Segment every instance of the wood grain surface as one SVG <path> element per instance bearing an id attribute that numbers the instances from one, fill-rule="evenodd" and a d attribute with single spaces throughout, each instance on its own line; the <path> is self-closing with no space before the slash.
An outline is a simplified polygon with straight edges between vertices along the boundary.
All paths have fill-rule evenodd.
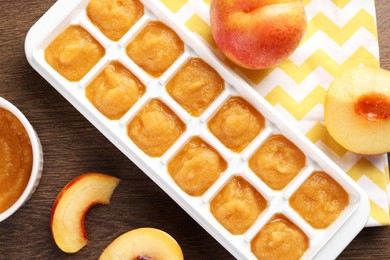
<path id="1" fill-rule="evenodd" d="M 181 245 L 186 259 L 234 259 L 231 255 L 205 231 L 154 183 L 115 147 L 51 86 L 29 66 L 24 53 L 24 41 L 27 31 L 37 20 L 55 1 L 51 0 L 0 0 L 0 95 L 14 104 L 25 114 L 35 128 L 41 140 L 44 154 L 44 171 L 39 187 L 29 202 L 10 218 L 0 224 L 0 259 L 97 259 L 105 247 L 120 234 L 135 228 L 149 226 L 162 229 L 171 234 Z M 115 192 L 110 205 L 94 207 L 86 216 L 86 228 L 91 242 L 77 254 L 67 255 L 57 248 L 51 236 L 49 223 L 52 204 L 57 194 L 68 181 L 85 172 L 101 172 L 120 177 L 122 181 Z M 342 254 L 339 259 L 390 259 L 390 227 L 365 228 Z M 386 0 L 376 0 L 381 62 L 383 68 L 390 69 L 390 3 Z"/>

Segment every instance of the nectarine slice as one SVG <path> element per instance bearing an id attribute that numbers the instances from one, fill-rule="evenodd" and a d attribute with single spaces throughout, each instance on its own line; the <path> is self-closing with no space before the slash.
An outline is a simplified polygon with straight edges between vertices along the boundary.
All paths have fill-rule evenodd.
<path id="1" fill-rule="evenodd" d="M 360 67 L 348 70 L 335 79 L 329 88 L 326 99 L 324 109 L 326 126 L 330 134 L 340 145 L 353 152 L 364 154 L 378 154 L 390 151 L 390 89 L 389 85 L 390 79 L 390 72 L 379 68 Z"/>
<path id="2" fill-rule="evenodd" d="M 140 260 L 155 260 L 159 259 L 180 260 L 184 259 L 182 251 L 177 242 L 168 234 L 160 230 L 153 228 L 139 228 L 123 234 L 114 240 L 104 251 L 98 260 L 119 260 L 123 259 Z"/>
<path id="3" fill-rule="evenodd" d="M 97 204 L 109 204 L 111 196 L 116 187 L 119 183 L 120 179 L 109 175 L 94 173 L 89 173 L 77 177 L 71 181 L 62 189 L 53 205 L 51 217 L 51 228 L 54 240 L 59 248 L 63 251 L 69 253 L 74 253 L 78 251 L 86 245 L 88 241 L 86 232 L 84 226 L 84 218 L 89 208 Z"/>

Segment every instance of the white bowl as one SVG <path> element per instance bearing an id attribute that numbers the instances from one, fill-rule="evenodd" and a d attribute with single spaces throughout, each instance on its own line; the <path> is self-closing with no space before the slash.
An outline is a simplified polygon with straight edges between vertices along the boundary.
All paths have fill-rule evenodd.
<path id="1" fill-rule="evenodd" d="M 41 144 L 39 139 L 35 131 L 27 119 L 18 108 L 6 100 L 0 97 L 0 107 L 5 109 L 9 111 L 17 117 L 22 124 L 26 130 L 31 142 L 33 159 L 32 170 L 29 181 L 25 189 L 22 194 L 18 199 L 12 206 L 2 213 L 0 213 L 0 222 L 1 222 L 9 217 L 18 210 L 21 206 L 25 204 L 35 191 L 39 183 L 41 177 L 43 165 L 43 154 Z"/>

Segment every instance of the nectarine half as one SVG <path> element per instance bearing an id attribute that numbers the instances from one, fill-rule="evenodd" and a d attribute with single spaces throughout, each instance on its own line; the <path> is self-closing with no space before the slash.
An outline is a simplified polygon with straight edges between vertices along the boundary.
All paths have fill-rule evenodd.
<path id="1" fill-rule="evenodd" d="M 177 260 L 182 260 L 184 259 L 182 251 L 177 242 L 168 234 L 158 229 L 152 228 L 139 228 L 123 234 L 114 240 L 104 251 L 98 260 L 119 260 L 123 259 L 142 260 L 162 259 Z"/>
<path id="2" fill-rule="evenodd" d="M 112 194 L 120 180 L 115 177 L 103 174 L 93 173 L 88 173 L 77 177 L 71 181 L 62 189 L 53 205 L 51 217 L 51 229 L 53 237 L 58 247 L 63 251 L 69 253 L 74 253 L 78 251 L 86 245 L 88 241 L 86 232 L 84 226 L 84 218 L 89 208 L 97 204 L 108 204 Z"/>
<path id="3" fill-rule="evenodd" d="M 363 154 L 378 154 L 390 151 L 390 89 L 389 85 L 390 79 L 390 72 L 379 68 L 360 67 L 351 69 L 343 73 L 334 80 L 328 90 L 324 107 L 325 121 L 329 134 L 341 145 L 350 151 Z"/>

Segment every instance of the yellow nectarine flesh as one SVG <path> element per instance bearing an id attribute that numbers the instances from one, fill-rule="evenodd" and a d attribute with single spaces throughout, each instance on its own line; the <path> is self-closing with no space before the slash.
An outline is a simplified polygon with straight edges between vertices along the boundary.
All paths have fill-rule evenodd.
<path id="1" fill-rule="evenodd" d="M 97 204 L 108 204 L 112 194 L 120 180 L 115 177 L 103 174 L 93 173 L 88 173 L 77 177 L 71 181 L 62 189 L 53 205 L 51 219 L 51 228 L 53 237 L 58 247 L 63 251 L 69 253 L 74 253 L 78 251 L 86 245 L 88 241 L 86 232 L 84 226 L 84 218 L 89 208 Z"/>
<path id="2" fill-rule="evenodd" d="M 360 67 L 351 69 L 343 73 L 335 79 L 329 88 L 326 99 L 324 109 L 326 126 L 330 135 L 341 145 L 350 151 L 363 154 L 378 154 L 385 153 L 390 151 L 390 89 L 389 85 L 390 79 L 390 72 L 379 68 Z"/>
<path id="3" fill-rule="evenodd" d="M 182 251 L 175 239 L 163 231 L 153 228 L 139 228 L 123 234 L 117 238 L 104 250 L 99 259 L 100 260 L 119 260 L 123 259 L 140 260 L 165 259 L 174 260 L 182 260 L 184 259 Z"/>

